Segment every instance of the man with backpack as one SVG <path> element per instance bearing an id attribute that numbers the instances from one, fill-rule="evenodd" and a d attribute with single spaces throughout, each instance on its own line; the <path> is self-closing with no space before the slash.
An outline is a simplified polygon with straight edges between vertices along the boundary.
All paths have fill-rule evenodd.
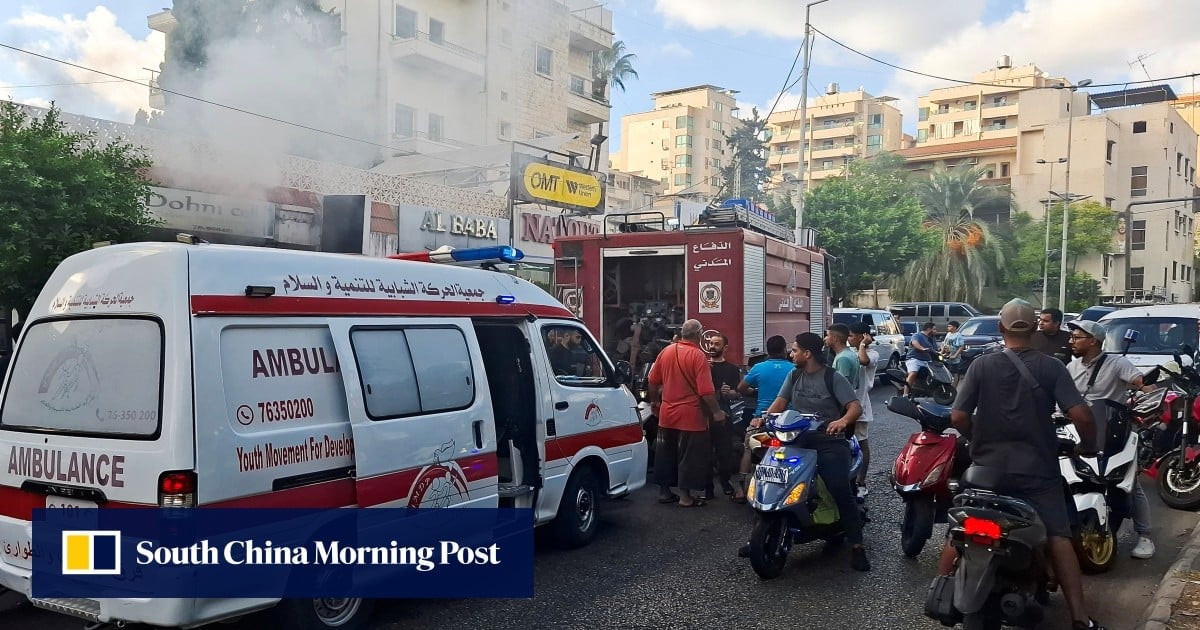
<path id="1" fill-rule="evenodd" d="M 851 567 L 859 571 L 870 571 L 870 566 L 863 543 L 862 526 L 858 505 L 850 480 L 851 452 L 847 437 L 863 411 L 854 389 L 847 379 L 822 363 L 824 341 L 819 335 L 807 332 L 796 335 L 792 356 L 796 368 L 790 374 L 766 413 L 778 413 L 791 409 L 803 414 L 816 414 L 822 422 L 815 430 L 806 432 L 800 438 L 799 446 L 818 452 L 817 471 L 837 505 L 840 519 L 845 528 L 848 541 L 851 545 Z M 738 555 L 749 553 L 747 544 Z"/>

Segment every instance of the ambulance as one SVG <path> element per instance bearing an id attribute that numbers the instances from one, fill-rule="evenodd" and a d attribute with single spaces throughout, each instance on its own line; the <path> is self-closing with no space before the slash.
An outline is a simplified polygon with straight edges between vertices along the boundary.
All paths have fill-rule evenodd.
<path id="1" fill-rule="evenodd" d="M 185 238 L 176 243 L 135 243 L 100 247 L 66 258 L 53 274 L 27 317 L 0 395 L 0 585 L 27 596 L 33 605 L 105 624 L 139 623 L 189 628 L 275 606 L 288 628 L 362 627 L 370 613 L 371 601 L 355 599 L 281 600 L 231 599 L 39 599 L 31 597 L 31 519 L 35 508 L 193 507 L 197 508 L 526 507 L 567 546 L 583 546 L 595 537 L 601 500 L 628 494 L 645 485 L 647 449 L 632 396 L 629 364 L 610 362 L 590 332 L 569 310 L 535 285 L 499 270 L 523 255 L 509 246 L 395 255 L 393 259 L 206 244 Z"/>

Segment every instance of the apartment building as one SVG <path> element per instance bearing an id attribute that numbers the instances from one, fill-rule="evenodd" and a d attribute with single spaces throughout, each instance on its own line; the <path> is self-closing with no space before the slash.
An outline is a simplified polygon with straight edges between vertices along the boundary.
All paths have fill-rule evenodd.
<path id="1" fill-rule="evenodd" d="M 609 168 L 606 191 L 606 213 L 623 213 L 650 210 L 663 187 L 660 179 L 653 179 L 639 175 L 621 172 Z"/>
<path id="2" fill-rule="evenodd" d="M 610 165 L 618 171 L 658 180 L 663 188 L 663 193 L 707 200 L 718 194 L 724 183 L 720 170 L 728 165 L 733 152 L 726 146 L 727 136 L 741 123 L 735 116 L 736 106 L 735 91 L 711 85 L 701 85 L 674 90 L 653 93 L 654 107 L 650 111 L 627 115 L 621 118 L 621 145 Z"/>
<path id="3" fill-rule="evenodd" d="M 1068 91 L 1052 89 L 1023 91 L 1016 172 L 1011 183 L 1015 201 L 1022 210 L 1041 218 L 1049 192 L 1066 193 L 1066 166 L 1070 167 L 1069 194 L 1086 196 L 1113 209 L 1120 216 L 1109 252 L 1080 261 L 1078 267 L 1100 281 L 1102 296 L 1127 301 L 1190 302 L 1194 291 L 1195 202 L 1143 203 L 1198 195 L 1196 175 L 1197 135 L 1177 109 L 1167 101 L 1103 109 L 1121 101 L 1110 95 L 1075 94 L 1073 120 L 1067 114 Z M 1057 164 L 1056 159 L 1067 156 L 1068 132 L 1072 149 L 1067 164 Z M 1093 114 L 1088 104 L 1093 100 L 1098 106 Z M 1126 252 L 1126 230 L 1130 247 Z"/>
<path id="4" fill-rule="evenodd" d="M 328 51 L 332 61 L 345 69 L 351 85 L 370 86 L 375 95 L 368 107 L 353 114 L 373 121 L 370 141 L 391 147 L 378 158 L 435 153 L 562 134 L 578 134 L 561 148 L 586 157 L 593 151 L 589 142 L 610 115 L 607 84 L 593 81 L 592 56 L 612 45 L 612 12 L 591 0 L 488 0 L 481 2 L 445 2 L 438 0 L 321 0 L 323 9 L 335 9 L 342 19 L 343 44 Z M 168 9 L 148 17 L 149 27 L 170 36 L 177 23 Z M 601 171 L 608 162 L 606 143 L 596 164 Z M 152 107 L 163 107 L 161 95 L 152 90 Z"/>
<path id="5" fill-rule="evenodd" d="M 985 180 L 996 185 L 1007 185 L 1013 175 L 1017 157 L 1018 132 L 1024 95 L 1028 90 L 1069 83 L 1063 78 L 1053 78 L 1033 64 L 1014 67 L 1006 54 L 998 62 L 995 68 L 976 74 L 972 84 L 935 89 L 918 99 L 918 119 L 915 145 L 896 152 L 907 159 L 913 170 L 927 170 L 938 164 L 949 165 L 986 165 Z"/>
<path id="6" fill-rule="evenodd" d="M 817 185 L 826 178 L 841 174 L 845 166 L 852 160 L 877 154 L 882 151 L 894 151 L 903 148 L 902 113 L 890 103 L 897 99 L 887 96 L 875 97 L 861 88 L 851 92 L 839 92 L 839 85 L 833 82 L 805 111 L 807 122 L 799 120 L 800 108 L 772 113 L 767 120 L 770 131 L 768 163 L 772 183 L 777 185 L 789 180 L 785 175 L 804 180 L 806 184 Z"/>
<path id="7" fill-rule="evenodd" d="M 1189 93 L 1180 95 L 1172 102 L 1172 106 L 1176 108 L 1195 133 L 1200 134 L 1200 93 Z M 1200 160 L 1200 155 L 1197 155 L 1197 160 Z"/>

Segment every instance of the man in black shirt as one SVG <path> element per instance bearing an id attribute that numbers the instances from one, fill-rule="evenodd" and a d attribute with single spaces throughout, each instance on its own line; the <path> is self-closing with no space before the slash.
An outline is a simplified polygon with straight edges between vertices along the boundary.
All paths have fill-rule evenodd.
<path id="1" fill-rule="evenodd" d="M 1056 403 L 1079 430 L 1085 449 L 1094 452 L 1097 431 L 1089 408 L 1079 393 L 1064 364 L 1030 347 L 1036 313 L 1028 302 L 1014 298 L 1000 312 L 1000 328 L 1006 351 L 981 355 L 971 363 L 959 387 L 952 413 L 952 424 L 969 439 L 972 464 L 999 470 L 1004 476 L 1004 486 L 990 489 L 1029 501 L 1045 524 L 1048 538 L 1047 550 L 1074 621 L 1074 630 L 1101 627 L 1087 616 L 1082 590 L 1082 576 L 1070 538 L 1069 514 L 1058 463 L 1056 430 L 1051 417 Z M 939 563 L 939 575 L 949 575 L 953 572 L 956 552 L 948 540 Z M 1018 367 L 1017 360 L 1024 365 L 1039 387 L 1035 387 Z"/>
<path id="2" fill-rule="evenodd" d="M 1047 308 L 1042 310 L 1038 323 L 1039 330 L 1032 335 L 1031 344 L 1033 348 L 1060 360 L 1064 365 L 1070 363 L 1073 357 L 1070 339 L 1070 332 L 1061 328 L 1064 317 L 1063 312 L 1056 308 Z"/>
<path id="3" fill-rule="evenodd" d="M 737 388 L 742 378 L 741 369 L 726 360 L 724 356 L 729 341 L 725 334 L 719 334 L 710 340 L 708 348 L 712 377 L 718 401 L 729 420 L 722 423 L 710 423 L 710 434 L 713 447 L 717 476 L 724 493 L 736 502 L 745 502 L 745 497 L 740 487 L 736 487 L 730 481 L 741 459 L 741 454 L 734 452 L 734 433 L 732 428 L 735 422 L 729 404 L 742 397 Z M 706 498 L 712 498 L 715 494 L 711 481 L 707 490 Z M 740 447 L 742 440 L 737 438 L 736 442 Z"/>

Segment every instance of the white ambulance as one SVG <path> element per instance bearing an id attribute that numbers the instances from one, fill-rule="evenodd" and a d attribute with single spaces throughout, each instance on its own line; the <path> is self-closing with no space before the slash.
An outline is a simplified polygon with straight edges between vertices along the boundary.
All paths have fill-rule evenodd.
<path id="1" fill-rule="evenodd" d="M 403 260 L 203 244 L 141 243 L 101 247 L 68 258 L 54 272 L 27 318 L 0 399 L 0 585 L 30 596 L 32 509 L 46 507 L 178 506 L 271 508 L 404 507 L 528 507 L 568 545 L 583 545 L 595 537 L 599 500 L 629 493 L 645 485 L 647 449 L 628 383 L 629 365 L 612 365 L 582 323 L 548 294 L 525 280 L 494 270 L 418 261 L 512 262 L 520 251 L 505 247 L 400 256 Z M 355 627 L 365 623 L 371 603 L 363 600 L 107 599 L 31 600 L 33 605 L 93 620 L 191 627 L 278 605 L 288 627 Z"/>

